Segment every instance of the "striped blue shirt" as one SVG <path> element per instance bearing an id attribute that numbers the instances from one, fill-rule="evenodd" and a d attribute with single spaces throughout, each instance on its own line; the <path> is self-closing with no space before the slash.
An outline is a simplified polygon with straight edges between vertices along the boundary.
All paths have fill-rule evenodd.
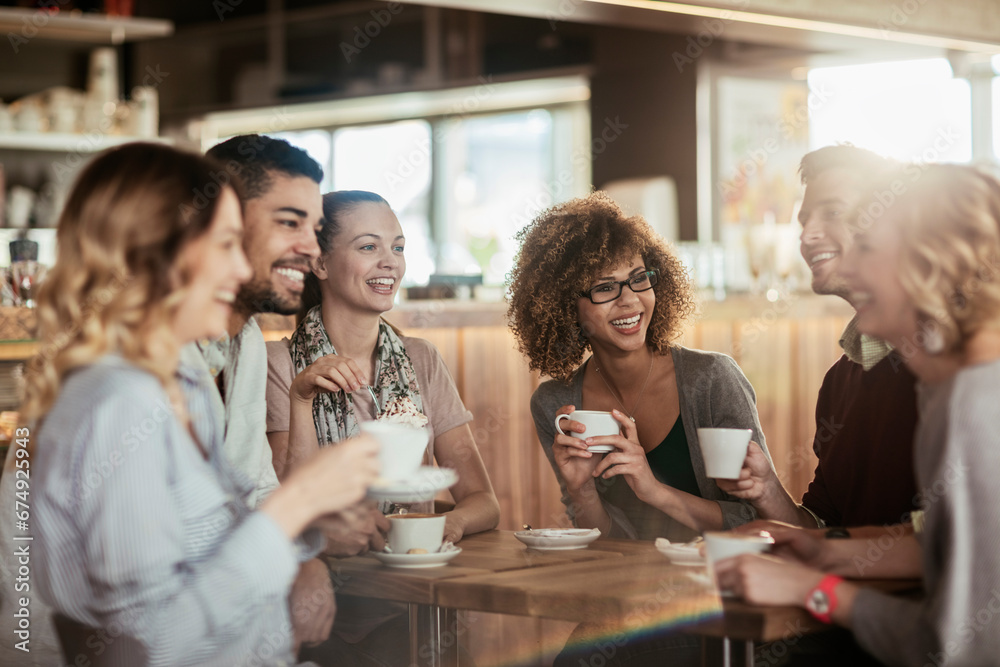
<path id="1" fill-rule="evenodd" d="M 211 378 L 183 364 L 178 373 L 195 435 L 209 454 L 204 458 L 186 429 L 174 418 L 165 390 L 154 376 L 111 354 L 68 376 L 57 400 L 38 431 L 32 490 L 35 502 L 35 544 L 39 551 L 37 577 L 40 591 L 56 611 L 90 627 L 120 629 L 146 646 L 152 665 L 280 665 L 293 663 L 287 595 L 301 560 L 312 554 L 300 553 L 269 516 L 251 510 L 239 499 L 247 493 L 249 481 L 232 471 L 221 452 L 224 427 L 210 400 Z"/>

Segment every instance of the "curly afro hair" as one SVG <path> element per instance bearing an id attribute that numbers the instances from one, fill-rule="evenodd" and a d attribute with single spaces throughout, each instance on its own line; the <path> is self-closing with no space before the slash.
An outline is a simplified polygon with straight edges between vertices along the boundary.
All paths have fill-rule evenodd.
<path id="1" fill-rule="evenodd" d="M 614 268 L 636 256 L 641 256 L 647 268 L 659 270 L 659 280 L 654 287 L 655 305 L 649 319 L 646 344 L 657 353 L 666 354 L 696 309 L 694 293 L 686 271 L 663 238 L 655 232 L 641 216 L 627 217 L 613 200 L 602 191 L 557 205 L 545 211 L 516 235 L 521 245 L 514 269 L 508 276 L 509 302 L 507 316 L 509 326 L 517 340 L 519 350 L 529 359 L 529 368 L 568 383 L 590 345 L 579 324 L 578 309 L 579 294 L 610 268 Z"/>

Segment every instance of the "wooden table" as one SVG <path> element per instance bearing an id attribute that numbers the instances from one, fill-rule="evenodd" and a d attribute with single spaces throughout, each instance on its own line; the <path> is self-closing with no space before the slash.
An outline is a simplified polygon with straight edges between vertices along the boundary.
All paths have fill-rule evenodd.
<path id="1" fill-rule="evenodd" d="M 752 643 L 795 638 L 825 627 L 799 608 L 761 608 L 719 598 L 706 568 L 672 565 L 650 542 L 600 539 L 585 549 L 566 551 L 539 551 L 527 548 L 508 531 L 491 531 L 461 540 L 462 553 L 442 568 L 404 569 L 386 567 L 369 555 L 331 561 L 337 593 L 410 603 L 412 665 L 457 665 L 455 610 L 459 609 L 597 623 L 621 633 L 643 628 L 683 628 L 684 632 L 724 638 L 723 662 L 730 663 L 730 639 L 747 643 L 747 664 L 752 664 Z"/>

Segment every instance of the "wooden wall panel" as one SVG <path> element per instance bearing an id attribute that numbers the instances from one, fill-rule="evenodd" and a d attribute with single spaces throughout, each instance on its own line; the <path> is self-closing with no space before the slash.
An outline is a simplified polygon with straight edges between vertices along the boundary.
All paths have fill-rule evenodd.
<path id="1" fill-rule="evenodd" d="M 518 529 L 526 523 L 536 527 L 568 525 L 556 479 L 539 445 L 529 410 L 530 396 L 540 381 L 536 373 L 528 372 L 526 363 L 514 346 L 514 341 L 505 327 L 477 327 L 423 329 L 416 333 L 438 345 L 457 381 L 463 400 L 474 415 L 473 431 L 502 506 L 501 528 Z M 800 498 L 812 477 L 816 460 L 811 450 L 815 399 L 826 370 L 841 354 L 837 341 L 848 318 L 832 316 L 801 319 L 770 319 L 708 320 L 694 324 L 680 342 L 688 346 L 730 354 L 736 359 L 756 391 L 760 421 L 778 474 L 795 500 Z"/>
<path id="2" fill-rule="evenodd" d="M 541 510 L 542 475 L 552 475 L 547 466 L 543 470 L 538 461 L 539 446 L 530 414 L 529 403 L 536 381 L 527 368 L 527 363 L 515 349 L 513 338 L 505 327 L 470 327 L 462 330 L 465 363 L 463 400 L 474 416 L 473 433 L 490 475 L 501 507 L 501 528 L 511 529 L 520 528 L 523 523 L 538 525 Z"/>
<path id="3" fill-rule="evenodd" d="M 567 521 L 555 477 L 541 450 L 530 415 L 529 398 L 539 382 L 538 374 L 529 371 L 500 315 L 482 306 L 471 315 L 459 309 L 455 313 L 438 304 L 431 317 L 416 307 L 393 314 L 393 320 L 407 334 L 426 338 L 438 347 L 466 404 L 476 417 L 471 425 L 502 507 L 501 528 L 518 530 L 525 522 L 536 527 L 565 525 Z M 816 462 L 811 450 L 816 396 L 828 367 L 842 354 L 837 342 L 851 312 L 837 300 L 797 295 L 783 302 L 754 304 L 740 299 L 706 305 L 708 315 L 688 328 L 678 342 L 688 347 L 727 353 L 737 361 L 756 390 L 761 423 L 779 476 L 795 500 L 800 498 L 812 477 Z M 267 339 L 284 336 L 288 327 L 279 321 L 262 323 Z"/>
<path id="4" fill-rule="evenodd" d="M 828 369 L 842 354 L 838 340 L 847 322 L 846 318 L 827 317 L 798 321 L 799 335 L 797 393 L 800 399 L 794 425 L 792 457 L 781 472 L 783 482 L 797 500 L 804 493 L 813 477 L 817 460 L 811 448 L 815 431 L 815 402 L 824 377 Z"/>
<path id="5" fill-rule="evenodd" d="M 455 328 L 424 328 L 418 329 L 403 330 L 405 335 L 426 339 L 435 345 L 439 351 L 458 388 L 460 395 L 465 391 L 462 385 L 464 378 L 464 360 L 462 340 L 462 334 L 463 330 Z"/>
<path id="6" fill-rule="evenodd" d="M 691 347 L 704 350 L 722 352 L 736 358 L 733 347 L 734 335 L 738 331 L 731 321 L 717 321 L 713 320 L 699 322 L 692 328 L 695 333 L 693 337 L 697 342 Z"/>
<path id="7" fill-rule="evenodd" d="M 793 368 L 791 362 L 792 336 L 792 323 L 788 321 L 775 321 L 761 331 L 754 329 L 746 330 L 736 346 L 740 366 L 756 392 L 758 414 L 772 459 L 779 471 L 791 456 L 791 416 L 793 412 L 792 380 Z"/>

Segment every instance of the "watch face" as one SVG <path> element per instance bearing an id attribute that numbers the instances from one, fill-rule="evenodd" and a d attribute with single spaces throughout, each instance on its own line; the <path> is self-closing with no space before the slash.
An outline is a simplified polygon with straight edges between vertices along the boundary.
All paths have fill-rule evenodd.
<path id="1" fill-rule="evenodd" d="M 817 614 L 827 614 L 830 609 L 830 603 L 828 595 L 824 591 L 818 590 L 814 590 L 808 600 L 807 607 L 808 605 L 809 610 Z"/>

